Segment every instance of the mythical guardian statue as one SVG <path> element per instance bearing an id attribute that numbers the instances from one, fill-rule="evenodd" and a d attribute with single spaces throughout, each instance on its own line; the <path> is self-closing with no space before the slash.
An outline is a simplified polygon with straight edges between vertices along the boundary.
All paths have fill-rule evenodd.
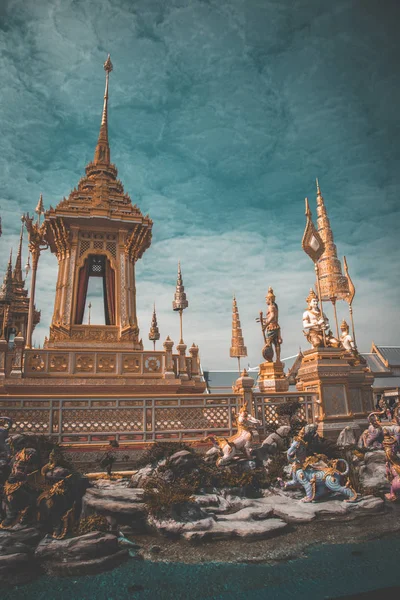
<path id="1" fill-rule="evenodd" d="M 288 461 L 292 464 L 292 477 L 291 481 L 284 483 L 279 480 L 284 490 L 294 489 L 303 487 L 307 495 L 301 500 L 304 502 L 311 502 L 319 499 L 328 494 L 338 492 L 345 496 L 345 501 L 350 502 L 354 502 L 357 497 L 357 493 L 350 487 L 349 480 L 343 485 L 345 479 L 349 471 L 349 465 L 345 460 L 341 459 L 328 460 L 325 455 L 316 454 L 311 456 L 307 456 L 308 438 L 311 432 L 305 427 L 300 430 L 299 435 L 295 437 L 292 444 L 287 452 Z M 341 462 L 345 468 L 343 472 L 339 468 Z"/>
<path id="2" fill-rule="evenodd" d="M 386 476 L 391 486 L 389 494 L 385 494 L 386 499 L 393 502 L 400 499 L 400 457 L 397 455 L 398 445 L 396 438 L 390 434 L 386 427 L 384 429 L 384 435 L 383 446 L 385 451 L 386 463 Z"/>
<path id="3" fill-rule="evenodd" d="M 240 410 L 236 418 L 238 429 L 237 433 L 228 438 L 221 438 L 214 436 L 208 436 L 207 440 L 211 440 L 213 446 L 206 454 L 208 457 L 219 453 L 219 457 L 216 462 L 217 466 L 224 466 L 226 465 L 241 454 L 244 454 L 247 459 L 251 459 L 251 442 L 253 438 L 252 431 L 262 425 L 261 421 L 251 416 L 248 412 L 246 405 L 243 405 Z"/>

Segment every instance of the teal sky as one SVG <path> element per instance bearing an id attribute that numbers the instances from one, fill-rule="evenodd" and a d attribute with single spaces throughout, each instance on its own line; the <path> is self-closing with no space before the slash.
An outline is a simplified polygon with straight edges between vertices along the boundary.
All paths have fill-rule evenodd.
<path id="1" fill-rule="evenodd" d="M 54 206 L 76 186 L 93 154 L 99 128 L 104 86 L 103 63 L 109 51 L 115 68 L 110 77 L 109 130 L 112 160 L 131 199 L 154 220 L 152 245 L 137 265 L 137 297 L 139 324 L 146 348 L 153 300 L 156 304 L 161 337 L 178 341 L 179 318 L 171 309 L 179 258 L 190 307 L 184 313 L 184 341 L 198 343 L 204 368 L 236 368 L 235 360 L 229 358 L 232 294 L 236 293 L 250 365 L 261 363 L 262 336 L 255 319 L 264 306 L 268 285 L 273 287 L 279 304 L 284 358 L 308 346 L 302 333 L 301 318 L 309 288 L 314 282 L 313 264 L 300 248 L 304 227 L 304 196 L 309 196 L 315 218 L 315 177 L 319 177 L 340 257 L 345 253 L 357 292 L 354 305 L 358 346 L 368 352 L 372 340 L 381 345 L 400 345 L 399 280 L 400 102 L 398 25 L 400 6 L 396 0 L 337 0 L 333 2 L 318 0 L 0 0 L 0 201 L 3 229 L 0 245 L 0 271 L 4 274 L 10 246 L 16 246 L 22 211 L 34 210 L 41 192 L 46 207 Z M 53 307 L 57 260 L 45 252 L 40 261 L 36 302 L 43 318 L 33 337 L 40 345 L 48 331 Z M 338 304 L 339 319 L 348 318 L 347 304 Z M 94 318 L 100 318 L 95 303 Z M 331 307 L 325 310 L 333 321 Z"/>

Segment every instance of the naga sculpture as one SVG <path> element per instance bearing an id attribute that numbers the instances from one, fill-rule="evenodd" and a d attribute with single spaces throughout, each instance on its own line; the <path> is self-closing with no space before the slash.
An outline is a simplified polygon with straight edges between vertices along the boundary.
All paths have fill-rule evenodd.
<path id="1" fill-rule="evenodd" d="M 261 421 L 253 417 L 248 413 L 246 405 L 243 405 L 240 410 L 236 418 L 238 429 L 237 433 L 227 438 L 221 438 L 214 436 L 209 436 L 205 439 L 212 441 L 213 446 L 206 454 L 208 457 L 219 453 L 219 457 L 216 462 L 217 466 L 225 466 L 241 453 L 243 453 L 247 459 L 251 459 L 251 442 L 253 438 L 252 431 L 262 425 Z"/>
<path id="2" fill-rule="evenodd" d="M 391 486 L 389 494 L 385 494 L 386 499 L 393 502 L 400 499 L 400 458 L 397 454 L 398 444 L 396 439 L 385 426 L 384 431 L 384 435 L 383 446 L 385 451 L 386 465 L 386 476 Z"/>
<path id="3" fill-rule="evenodd" d="M 279 480 L 284 490 L 294 489 L 303 487 L 307 495 L 301 500 L 304 502 L 311 502 L 319 499 L 328 494 L 337 492 L 342 494 L 346 497 L 345 501 L 350 502 L 354 502 L 357 497 L 357 493 L 351 488 L 348 479 L 344 486 L 344 479 L 349 471 L 349 464 L 343 459 L 338 459 L 328 460 L 325 455 L 315 454 L 307 457 L 307 449 L 308 445 L 307 436 L 307 428 L 302 428 L 299 433 L 294 439 L 287 453 L 288 460 L 292 465 L 292 479 L 288 482 L 284 483 Z M 338 468 L 340 463 L 344 464 L 346 470 L 342 471 Z"/>

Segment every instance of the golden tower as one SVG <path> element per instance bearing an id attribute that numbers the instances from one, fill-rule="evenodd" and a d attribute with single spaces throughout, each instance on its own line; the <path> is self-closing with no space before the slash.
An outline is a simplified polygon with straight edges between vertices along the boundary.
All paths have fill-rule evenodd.
<path id="1" fill-rule="evenodd" d="M 239 374 L 240 372 L 240 357 L 247 357 L 247 349 L 244 344 L 244 340 L 242 332 L 238 308 L 237 303 L 235 295 L 233 298 L 232 311 L 232 335 L 230 353 L 230 357 L 237 358 L 238 360 Z"/>
<path id="2" fill-rule="evenodd" d="M 326 248 L 318 262 L 321 298 L 319 299 L 324 301 L 329 300 L 345 299 L 349 292 L 347 279 L 342 273 L 341 264 L 337 256 L 337 250 L 334 241 L 333 234 L 321 190 L 317 178 L 317 224 L 318 232 Z"/>
<path id="3" fill-rule="evenodd" d="M 59 264 L 54 310 L 47 347 L 54 348 L 77 344 L 81 347 L 96 344 L 142 350 L 136 310 L 135 263 L 150 245 L 152 222 L 148 216 L 143 216 L 139 209 L 125 192 L 121 182 L 117 178 L 117 169 L 110 161 L 110 150 L 108 138 L 108 103 L 109 75 L 112 70 L 112 64 L 109 56 L 104 65 L 106 79 L 103 109 L 100 130 L 93 161 L 86 166 L 86 174 L 68 197 L 45 213 L 45 221 L 47 229 L 47 238 L 51 251 L 56 254 Z M 90 277 L 101 277 L 103 284 L 105 325 L 89 325 L 83 323 L 89 281 Z"/>
<path id="4" fill-rule="evenodd" d="M 117 168 L 111 163 L 108 136 L 108 108 L 109 80 L 112 64 L 109 56 L 104 65 L 106 80 L 101 124 L 93 161 L 86 166 L 86 172 L 76 188 L 54 208 L 44 211 L 42 197 L 36 209 L 37 219 L 25 214 L 24 222 L 28 231 L 29 247 L 32 259 L 31 297 L 27 306 L 26 290 L 20 292 L 25 312 L 20 335 L 15 337 L 16 351 L 11 359 L 6 339 L 0 339 L 0 395 L 17 393 L 32 394 L 90 395 L 99 394 L 111 397 L 148 393 L 201 393 L 206 387 L 201 372 L 197 345 L 191 348 L 187 357 L 185 344 L 177 344 L 178 355 L 173 353 L 174 342 L 169 338 L 163 343 L 163 350 L 144 350 L 139 334 L 136 304 L 135 263 L 151 244 L 152 221 L 133 204 L 117 177 Z M 39 255 L 49 247 L 59 260 L 54 307 L 49 336 L 41 350 L 31 344 L 32 330 L 39 316 L 34 307 L 34 292 Z M 11 284 L 12 273 L 10 265 L 0 296 L 0 322 L 6 322 L 6 327 L 17 320 L 10 316 L 17 289 L 23 288 L 20 251 Z M 104 312 L 104 319 L 96 322 L 96 314 L 87 319 L 91 307 L 90 286 L 93 277 L 101 280 Z M 154 332 L 153 342 L 158 332 Z"/>

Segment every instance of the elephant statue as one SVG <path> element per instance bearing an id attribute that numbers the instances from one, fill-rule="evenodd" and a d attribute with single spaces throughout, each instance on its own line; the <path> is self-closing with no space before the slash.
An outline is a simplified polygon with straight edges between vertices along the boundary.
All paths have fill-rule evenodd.
<path id="1" fill-rule="evenodd" d="M 285 490 L 295 489 L 303 487 L 307 495 L 301 500 L 304 502 L 311 502 L 319 499 L 328 494 L 337 492 L 345 496 L 345 501 L 350 502 L 354 502 L 357 497 L 357 493 L 350 486 L 349 481 L 344 481 L 349 471 L 349 466 L 346 460 L 340 459 L 328 460 L 326 456 L 317 454 L 311 456 L 307 456 L 306 428 L 303 428 L 295 438 L 287 452 L 288 461 L 292 464 L 292 479 L 285 483 L 279 479 L 280 483 Z M 339 468 L 339 464 L 343 464 L 345 468 L 342 472 Z"/>

